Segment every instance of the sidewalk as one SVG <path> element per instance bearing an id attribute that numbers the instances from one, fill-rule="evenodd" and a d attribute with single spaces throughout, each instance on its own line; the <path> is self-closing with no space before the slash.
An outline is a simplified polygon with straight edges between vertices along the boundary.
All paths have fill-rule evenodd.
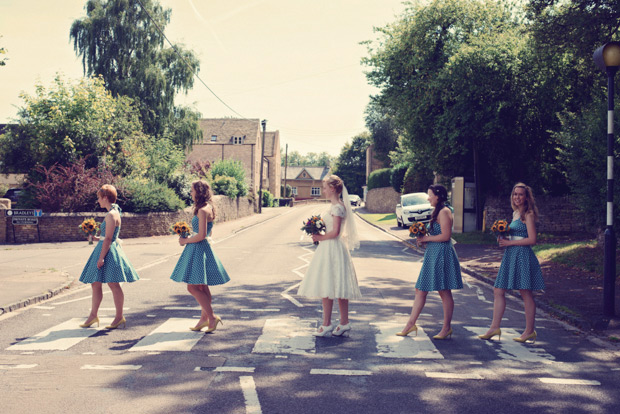
<path id="1" fill-rule="evenodd" d="M 82 256 L 90 254 L 92 247 L 85 242 L 13 244 L 0 244 L 0 315 L 43 301 L 57 295 L 66 289 L 72 288 L 81 269 L 85 263 L 75 263 L 76 253 Z M 290 208 L 263 208 L 262 214 L 255 214 L 232 221 L 217 223 L 217 240 L 271 219 L 287 212 Z M 123 244 L 147 244 L 164 237 L 173 237 L 173 235 L 127 239 L 123 239 Z M 66 267 L 72 267 L 72 272 L 66 271 Z"/>

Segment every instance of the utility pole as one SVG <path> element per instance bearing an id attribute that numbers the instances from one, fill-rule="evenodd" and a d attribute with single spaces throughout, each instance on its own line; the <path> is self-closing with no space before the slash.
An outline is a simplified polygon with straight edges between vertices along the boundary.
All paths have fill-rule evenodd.
<path id="1" fill-rule="evenodd" d="M 259 200 L 258 205 L 258 213 L 261 214 L 262 212 L 262 194 L 263 172 L 264 154 L 265 140 L 265 136 L 266 126 L 267 120 L 261 120 L 262 130 L 262 143 L 261 148 L 260 171 L 259 188 L 258 197 Z"/>
<path id="2" fill-rule="evenodd" d="M 287 160 L 288 148 L 288 144 L 286 144 L 285 155 L 285 163 L 284 182 L 284 189 L 283 187 L 284 194 L 284 198 L 287 198 L 287 192 L 286 188 L 287 182 Z"/>

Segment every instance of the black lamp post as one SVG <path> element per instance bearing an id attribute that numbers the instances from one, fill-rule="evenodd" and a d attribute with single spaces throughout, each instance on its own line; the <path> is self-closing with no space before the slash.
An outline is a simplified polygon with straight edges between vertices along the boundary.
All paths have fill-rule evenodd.
<path id="1" fill-rule="evenodd" d="M 615 257 L 616 255 L 616 239 L 613 227 L 613 190 L 614 186 L 613 169 L 613 159 L 614 133 L 613 129 L 614 115 L 614 77 L 620 66 L 620 42 L 613 41 L 605 44 L 597 49 L 594 53 L 593 57 L 596 64 L 600 69 L 607 73 L 608 79 L 608 123 L 607 146 L 607 211 L 606 220 L 604 260 L 603 305 L 603 312 L 605 316 L 612 317 L 615 315 L 615 289 L 616 267 Z"/>

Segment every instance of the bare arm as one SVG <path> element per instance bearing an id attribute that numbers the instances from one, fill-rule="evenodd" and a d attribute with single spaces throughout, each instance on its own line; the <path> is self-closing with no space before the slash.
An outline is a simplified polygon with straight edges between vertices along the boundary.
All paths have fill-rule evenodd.
<path id="1" fill-rule="evenodd" d="M 432 236 L 430 235 L 424 236 L 418 239 L 419 243 L 434 242 L 445 242 L 451 240 L 452 228 L 452 215 L 449 208 L 443 208 L 439 213 L 438 217 L 438 221 L 440 225 L 441 229 L 441 234 Z"/>
<path id="2" fill-rule="evenodd" d="M 104 266 L 104 260 L 106 256 L 109 251 L 111 245 L 115 227 L 117 226 L 117 221 L 120 226 L 120 217 L 117 212 L 112 212 L 106 215 L 105 219 L 106 233 L 103 243 L 99 258 L 97 263 L 97 267 L 100 268 Z"/>
<path id="3" fill-rule="evenodd" d="M 536 244 L 537 240 L 536 231 L 536 227 L 533 214 L 529 213 L 525 218 L 525 222 L 527 229 L 528 237 L 518 240 L 509 240 L 500 238 L 499 245 L 503 247 L 514 246 L 531 246 Z"/>
<path id="4" fill-rule="evenodd" d="M 339 235 L 342 221 L 342 217 L 338 216 L 333 216 L 333 229 L 329 232 L 322 235 L 318 234 L 312 236 L 313 241 L 322 241 L 337 238 Z"/>
<path id="5" fill-rule="evenodd" d="M 188 238 L 179 238 L 179 244 L 183 246 L 183 245 L 191 243 L 196 243 L 205 240 L 207 232 L 207 224 L 208 218 L 211 214 L 211 207 L 212 206 L 208 205 L 198 210 L 198 214 L 197 214 L 199 221 L 199 229 L 198 233 Z"/>

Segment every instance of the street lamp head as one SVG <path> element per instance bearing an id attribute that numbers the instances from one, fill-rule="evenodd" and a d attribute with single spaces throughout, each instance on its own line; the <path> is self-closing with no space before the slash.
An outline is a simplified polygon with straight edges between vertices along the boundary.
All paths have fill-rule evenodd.
<path id="1" fill-rule="evenodd" d="M 593 58 L 597 66 L 602 70 L 606 72 L 608 68 L 618 68 L 620 65 L 620 42 L 613 41 L 607 43 L 600 47 L 596 49 L 593 55 Z"/>
<path id="2" fill-rule="evenodd" d="M 265 119 L 261 121 L 261 125 L 264 129 L 265 128 L 267 121 L 266 119 Z"/>

